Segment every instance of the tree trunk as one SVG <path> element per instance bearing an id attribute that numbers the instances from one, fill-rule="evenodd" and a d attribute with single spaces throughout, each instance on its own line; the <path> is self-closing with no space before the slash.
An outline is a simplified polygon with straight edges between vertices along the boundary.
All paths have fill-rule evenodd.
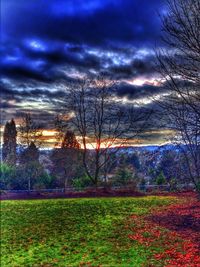
<path id="1" fill-rule="evenodd" d="M 28 181 L 28 190 L 30 193 L 31 187 L 31 180 L 29 176 Z"/>

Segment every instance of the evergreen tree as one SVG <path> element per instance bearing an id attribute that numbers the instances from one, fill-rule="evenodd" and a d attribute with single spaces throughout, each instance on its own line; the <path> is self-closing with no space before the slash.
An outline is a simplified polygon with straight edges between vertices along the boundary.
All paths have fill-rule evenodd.
<path id="1" fill-rule="evenodd" d="M 39 163 L 39 151 L 34 142 L 31 142 L 29 146 L 27 146 L 29 147 L 25 149 L 22 156 L 23 156 L 22 159 L 23 162 L 27 164 L 31 162 L 35 162 Z"/>
<path id="2" fill-rule="evenodd" d="M 22 173 L 21 174 L 26 181 L 27 182 L 28 190 L 31 190 L 32 187 L 35 182 L 36 182 L 38 177 L 42 174 L 43 170 L 43 169 L 40 163 L 39 162 L 39 151 L 34 142 L 31 142 L 29 146 L 22 152 L 20 161 L 22 169 Z"/>
<path id="3" fill-rule="evenodd" d="M 17 132 L 15 122 L 13 118 L 11 121 L 6 123 L 4 130 L 3 139 L 3 152 L 2 150 L 3 161 L 10 165 L 16 165 L 16 149 L 17 143 L 16 145 Z"/>
<path id="4" fill-rule="evenodd" d="M 60 187 L 61 186 L 65 188 L 70 185 L 71 185 L 72 180 L 76 177 L 78 170 L 77 166 L 81 165 L 80 164 L 80 155 L 81 157 L 80 145 L 77 140 L 75 134 L 71 131 L 67 131 L 64 136 L 61 146 L 61 148 L 54 149 L 52 152 L 51 157 L 53 164 L 52 174 L 56 176 L 59 182 L 58 182 Z"/>
<path id="5" fill-rule="evenodd" d="M 162 170 L 158 176 L 157 175 L 156 184 L 158 185 L 162 185 L 166 184 L 166 179 Z"/>
<path id="6" fill-rule="evenodd" d="M 71 148 L 80 149 L 80 145 L 77 140 L 75 136 L 74 132 L 70 131 L 67 131 L 62 142 L 61 147 L 62 148 Z"/>

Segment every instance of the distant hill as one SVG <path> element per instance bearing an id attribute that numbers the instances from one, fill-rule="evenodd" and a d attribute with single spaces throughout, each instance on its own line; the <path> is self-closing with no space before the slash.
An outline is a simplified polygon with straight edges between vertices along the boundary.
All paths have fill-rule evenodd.
<path id="1" fill-rule="evenodd" d="M 119 153 L 126 153 L 131 154 L 135 152 L 153 152 L 160 151 L 162 153 L 164 151 L 168 150 L 179 151 L 180 149 L 181 148 L 176 145 L 170 144 L 165 144 L 167 145 L 158 146 L 160 145 L 155 145 L 139 146 L 123 147 L 119 149 Z M 111 150 L 114 149 L 116 148 L 111 148 Z"/>
<path id="2" fill-rule="evenodd" d="M 137 152 L 141 153 L 144 152 L 156 152 L 160 151 L 161 153 L 164 151 L 168 150 L 179 151 L 180 149 L 181 148 L 176 145 L 171 144 L 168 144 L 164 145 L 151 145 L 139 146 L 121 147 L 118 152 L 119 154 L 121 153 L 125 154 L 123 153 L 131 154 Z M 48 155 L 53 150 L 50 148 L 41 148 L 40 151 L 41 154 L 45 154 Z M 17 150 L 17 154 L 19 154 L 21 150 L 19 147 Z M 110 148 L 110 151 L 114 150 L 117 148 Z M 2 152 L 2 148 L 0 148 L 0 155 Z"/>

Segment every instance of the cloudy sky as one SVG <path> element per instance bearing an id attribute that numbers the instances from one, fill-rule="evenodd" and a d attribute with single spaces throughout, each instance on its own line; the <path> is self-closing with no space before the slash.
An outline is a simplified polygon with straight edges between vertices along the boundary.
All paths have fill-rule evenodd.
<path id="1" fill-rule="evenodd" d="M 158 14 L 163 14 L 167 11 L 163 0 L 47 0 L 1 0 L 1 31 L 0 66 L 2 71 L 1 76 L 1 95 L 2 123 L 13 117 L 18 120 L 24 112 L 30 112 L 41 121 L 46 129 L 52 129 L 52 120 L 59 111 L 66 93 L 66 83 L 73 81 L 85 75 L 95 75 L 103 73 L 117 82 L 117 97 L 122 99 L 123 103 L 128 104 L 137 102 L 144 106 L 152 106 L 151 97 L 159 96 L 165 93 L 165 88 L 159 84 L 159 76 L 155 69 L 155 63 L 154 48 L 163 46 L 160 41 L 161 23 Z M 159 143 L 164 142 L 167 129 L 152 129 L 152 133 L 148 133 L 149 137 L 144 143 Z"/>

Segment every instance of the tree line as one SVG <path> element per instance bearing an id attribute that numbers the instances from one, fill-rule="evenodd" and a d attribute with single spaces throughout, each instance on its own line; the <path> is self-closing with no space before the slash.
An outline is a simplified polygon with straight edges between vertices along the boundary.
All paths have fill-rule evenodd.
<path id="1" fill-rule="evenodd" d="M 73 187 L 79 189 L 89 186 L 108 186 L 108 179 L 105 180 L 104 168 L 100 173 L 96 184 L 87 174 L 87 170 L 84 166 L 83 160 L 85 151 L 81 149 L 81 145 L 78 141 L 73 131 L 68 129 L 66 132 L 60 132 L 60 145 L 51 150 L 49 153 L 42 152 L 39 148 L 41 144 L 40 138 L 42 137 L 42 132 L 33 120 L 30 114 L 25 114 L 21 125 L 17 127 L 13 119 L 5 125 L 3 137 L 2 158 L 3 160 L 1 164 L 0 173 L 1 178 L 0 182 L 1 189 L 21 189 L 26 190 L 50 188 L 64 188 Z M 122 157 L 120 161 L 116 155 L 117 148 L 113 153 L 110 149 L 110 163 L 112 160 L 112 166 L 111 166 L 108 174 L 114 170 L 115 181 L 111 185 L 124 186 L 128 184 L 131 186 L 136 185 L 136 180 L 134 176 L 138 163 L 138 159 L 134 158 L 135 169 Z M 88 168 L 90 168 L 90 171 L 95 173 L 96 164 L 94 166 L 92 162 L 96 152 L 94 149 L 87 151 Z M 19 144 L 16 143 L 18 139 Z"/>

